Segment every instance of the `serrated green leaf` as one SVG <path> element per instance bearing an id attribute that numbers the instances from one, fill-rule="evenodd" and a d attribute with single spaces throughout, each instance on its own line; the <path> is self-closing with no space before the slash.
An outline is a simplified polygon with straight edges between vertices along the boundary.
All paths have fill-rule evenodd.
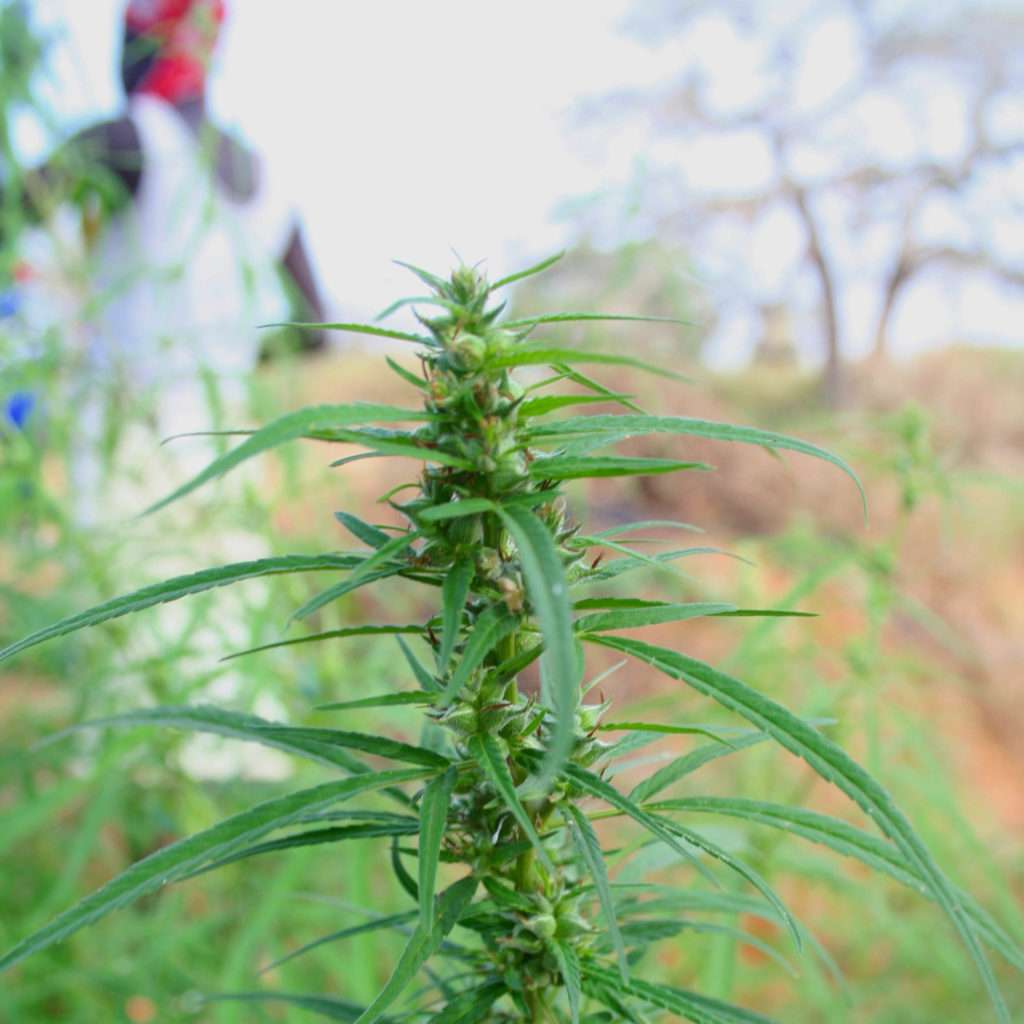
<path id="1" fill-rule="evenodd" d="M 408 986 L 430 955 L 436 951 L 471 901 L 477 886 L 476 878 L 469 876 L 456 882 L 436 898 L 428 928 L 419 923 L 412 935 L 387 983 L 377 997 L 358 1019 L 357 1024 L 370 1024 L 380 1018 L 383 1012 Z"/>
<path id="2" fill-rule="evenodd" d="M 580 1024 L 581 970 L 579 961 L 575 948 L 567 943 L 556 938 L 549 941 L 545 944 L 558 964 L 563 978 L 563 983 L 568 999 L 572 1024 Z"/>
<path id="3" fill-rule="evenodd" d="M 339 428 L 331 427 L 308 432 L 307 436 L 327 441 L 362 445 L 382 455 L 407 457 L 467 470 L 474 469 L 474 464 L 464 457 L 431 447 L 415 435 L 405 433 Z"/>
<path id="4" fill-rule="evenodd" d="M 472 989 L 461 993 L 449 1000 L 444 1008 L 427 1019 L 425 1024 L 479 1024 L 491 1011 L 493 1004 L 505 994 L 506 986 L 502 981 L 491 980 L 482 985 L 475 985 Z"/>
<path id="5" fill-rule="evenodd" d="M 289 849 L 340 842 L 347 840 L 388 837 L 417 834 L 420 828 L 416 818 L 406 818 L 404 822 L 392 821 L 369 822 L 360 824 L 317 829 L 291 835 L 251 846 L 196 870 L 185 878 L 190 878 L 216 870 L 243 859 Z"/>
<path id="6" fill-rule="evenodd" d="M 258 743 L 351 772 L 364 773 L 370 770 L 368 766 L 354 758 L 336 744 L 321 741 L 317 738 L 253 715 L 209 705 L 181 705 L 140 709 L 82 723 L 47 738 L 40 746 L 56 742 L 73 733 L 90 728 L 114 728 L 156 726 L 202 732 Z"/>
<path id="7" fill-rule="evenodd" d="M 770 826 L 822 845 L 841 855 L 853 858 L 926 896 L 922 880 L 896 846 L 840 819 L 808 810 L 766 801 L 742 798 L 693 797 L 654 802 L 644 805 L 654 810 L 673 810 L 694 811 L 728 815 Z M 967 893 L 956 889 L 957 899 L 973 923 L 979 935 L 1019 970 L 1024 971 L 1024 953 L 1014 945 L 1013 941 Z"/>
<path id="8" fill-rule="evenodd" d="M 497 877 L 490 875 L 482 876 L 481 881 L 487 891 L 493 898 L 496 905 L 500 907 L 512 909 L 520 913 L 530 915 L 536 913 L 536 905 L 523 894 L 502 883 Z"/>
<path id="9" fill-rule="evenodd" d="M 541 774 L 541 786 L 545 785 L 553 779 L 571 751 L 573 741 L 574 715 L 577 691 L 580 680 L 573 634 L 568 582 L 560 555 L 546 527 L 534 513 L 526 508 L 511 506 L 499 510 L 502 522 L 517 547 L 528 596 L 539 624 L 547 657 L 555 719 L 549 747 Z"/>
<path id="10" fill-rule="evenodd" d="M 388 706 L 411 705 L 422 705 L 432 703 L 432 698 L 423 692 L 415 691 L 405 691 L 385 694 L 352 700 L 326 703 L 312 706 L 314 711 L 329 711 Z"/>
<path id="11" fill-rule="evenodd" d="M 524 420 L 529 420 L 560 409 L 577 405 L 600 403 L 611 401 L 626 402 L 635 396 L 611 392 L 607 394 L 579 395 L 558 395 L 542 396 L 524 400 L 519 407 L 519 415 Z"/>
<path id="12" fill-rule="evenodd" d="M 635 532 L 639 530 L 652 528 L 670 528 L 705 533 L 701 527 L 679 521 L 663 520 L 646 520 L 611 526 L 592 535 L 596 538 L 601 538 L 619 535 L 629 532 Z"/>
<path id="13" fill-rule="evenodd" d="M 363 334 L 391 339 L 408 341 L 429 346 L 432 342 L 429 337 L 414 334 L 357 322 L 329 322 L 325 323 L 277 324 L 265 324 L 260 326 L 267 327 L 298 326 L 315 330 L 333 330 Z"/>
<path id="14" fill-rule="evenodd" d="M 969 919 L 955 891 L 905 816 L 878 782 L 846 753 L 783 706 L 733 678 L 685 655 L 630 639 L 605 636 L 591 636 L 591 641 L 637 657 L 742 715 L 757 727 L 771 734 L 783 747 L 805 760 L 821 777 L 837 786 L 870 816 L 886 836 L 894 842 L 952 922 L 977 968 L 999 1019 L 1004 1024 L 1010 1024 L 1007 1008 Z"/>
<path id="15" fill-rule="evenodd" d="M 562 773 L 565 778 L 592 796 L 599 798 L 639 823 L 653 835 L 674 850 L 717 887 L 718 882 L 705 866 L 668 831 L 660 820 L 632 801 L 598 776 L 575 764 L 570 763 L 563 766 Z"/>
<path id="16" fill-rule="evenodd" d="M 770 1019 L 758 1013 L 702 995 L 665 985 L 648 982 L 633 978 L 628 983 L 624 982 L 607 968 L 594 964 L 588 968 L 588 974 L 602 986 L 641 999 L 651 1005 L 680 1014 L 695 1024 L 775 1024 Z"/>
<path id="17" fill-rule="evenodd" d="M 508 368 L 527 365 L 554 365 L 562 363 L 592 363 L 627 366 L 678 380 L 687 380 L 684 376 L 662 367 L 629 357 L 578 349 L 564 348 L 555 348 L 542 344 L 525 343 L 510 348 L 503 354 L 489 361 L 489 365 L 495 369 Z M 505 327 L 512 330 L 526 322 L 506 322 Z"/>
<path id="18" fill-rule="evenodd" d="M 267 801 L 221 822 L 212 828 L 173 843 L 140 861 L 18 944 L 0 959 L 0 971 L 5 970 L 28 955 L 60 941 L 111 912 L 128 905 L 143 895 L 193 872 L 207 862 L 226 856 L 274 830 L 294 824 L 305 816 L 372 789 L 379 789 L 423 777 L 424 771 L 407 769 L 369 773 L 328 783 Z"/>
<path id="19" fill-rule="evenodd" d="M 443 613 L 441 642 L 437 654 L 437 667 L 438 675 L 443 677 L 447 674 L 450 660 L 458 639 L 464 609 L 475 570 L 472 558 L 463 557 L 446 577 L 442 586 Z"/>
<path id="20" fill-rule="evenodd" d="M 381 736 L 322 727 L 278 726 L 270 724 L 258 727 L 258 733 L 271 738 L 294 738 L 300 742 L 304 739 L 324 745 L 353 749 L 394 760 L 400 760 L 435 768 L 446 768 L 450 762 L 448 758 L 431 750 Z"/>
<path id="21" fill-rule="evenodd" d="M 711 727 L 689 726 L 680 726 L 668 724 L 649 723 L 633 721 L 634 722 L 614 722 L 602 723 L 597 726 L 598 731 L 626 730 L 664 734 L 701 735 L 733 749 L 737 749 L 729 740 L 718 734 Z"/>
<path id="22" fill-rule="evenodd" d="M 441 504 L 425 509 L 417 514 L 420 519 L 425 522 L 436 522 L 494 510 L 496 507 L 494 502 L 485 498 L 474 497 L 466 498 Z"/>
<path id="23" fill-rule="evenodd" d="M 785 904 L 759 873 L 698 832 L 665 818 L 658 817 L 663 827 L 674 832 L 692 845 L 702 850 L 733 870 L 761 893 L 789 931 L 798 951 L 802 951 L 802 941 L 801 930 Z"/>
<path id="24" fill-rule="evenodd" d="M 662 433 L 752 444 L 771 449 L 786 449 L 813 456 L 828 462 L 845 472 L 857 485 L 866 517 L 866 496 L 858 477 L 846 462 L 824 449 L 795 438 L 769 431 L 688 417 L 664 417 L 645 415 L 608 415 L 600 416 L 578 417 L 556 422 L 532 424 L 528 432 L 533 439 L 581 438 L 588 435 L 592 442 L 602 446 L 632 437 Z"/>
<path id="25" fill-rule="evenodd" d="M 410 543 L 421 536 L 421 531 L 413 530 L 390 539 L 370 556 L 360 558 L 352 568 L 347 579 L 304 603 L 291 617 L 294 620 L 306 617 L 336 598 L 374 580 L 400 574 L 410 567 L 405 560 L 386 565 L 392 557 L 400 553 L 404 556 Z"/>
<path id="26" fill-rule="evenodd" d="M 559 808 L 588 866 L 617 959 L 622 980 L 627 980 L 629 974 L 624 945 L 617 918 L 615 903 L 613 898 L 603 854 L 599 840 L 588 818 L 578 807 L 568 801 L 562 801 Z"/>
<path id="27" fill-rule="evenodd" d="M 634 802 L 642 803 L 680 779 L 691 773 L 710 761 L 769 739 L 769 734 L 761 730 L 754 730 L 743 736 L 732 737 L 728 747 L 719 742 L 701 747 L 669 763 L 638 784 L 629 795 Z"/>
<path id="28" fill-rule="evenodd" d="M 533 846 L 540 861 L 549 873 L 554 874 L 554 867 L 527 812 L 520 801 L 504 755 L 496 738 L 489 734 L 475 734 L 468 739 L 467 748 L 472 758 L 479 766 L 488 780 L 498 792 L 504 804 L 511 813 L 520 827 L 523 834 Z"/>
<path id="29" fill-rule="evenodd" d="M 642 315 L 605 314 L 580 312 L 561 312 L 507 322 L 503 325 L 508 329 L 513 330 L 523 328 L 532 328 L 540 324 L 574 322 L 614 322 L 618 321 L 667 323 L 685 326 L 700 326 L 682 319 Z"/>
<path id="30" fill-rule="evenodd" d="M 381 929 L 402 926 L 410 923 L 416 920 L 418 911 L 408 911 L 403 913 L 379 917 L 360 925 L 353 926 L 330 933 L 300 947 L 262 968 L 258 973 L 263 974 L 286 962 L 328 943 L 359 934 Z"/>
<path id="31" fill-rule="evenodd" d="M 253 433 L 233 450 L 215 459 L 200 473 L 146 510 L 146 515 L 180 498 L 206 482 L 221 476 L 241 463 L 254 456 L 288 441 L 297 439 L 315 430 L 375 422 L 421 420 L 428 419 L 429 415 L 421 410 L 409 410 L 390 406 L 364 403 L 338 405 L 320 405 L 288 413 Z"/>
<path id="32" fill-rule="evenodd" d="M 335 511 L 333 516 L 356 537 L 376 550 L 381 548 L 391 539 L 391 535 L 377 527 L 365 522 L 358 517 L 350 513 L 342 511 Z"/>
<path id="33" fill-rule="evenodd" d="M 490 290 L 494 291 L 522 279 L 539 273 L 560 261 L 566 254 L 566 250 L 562 250 L 557 253 L 548 257 L 526 269 L 501 278 L 490 286 Z"/>
<path id="34" fill-rule="evenodd" d="M 257 991 L 255 992 L 223 993 L 205 996 L 202 1000 L 203 1004 L 221 1002 L 273 1003 L 283 1003 L 309 1011 L 327 1019 L 344 1022 L 355 1022 L 364 1008 L 354 1003 L 337 998 L 299 993 L 292 993 L 269 991 Z"/>
<path id="35" fill-rule="evenodd" d="M 445 708 L 471 679 L 473 673 L 498 642 L 512 633 L 518 625 L 518 619 L 510 613 L 503 603 L 497 602 L 480 614 L 469 635 L 463 650 L 449 681 L 435 704 L 436 708 Z"/>
<path id="36" fill-rule="evenodd" d="M 273 649 L 342 638 L 371 635 L 425 635 L 426 628 L 412 623 L 407 625 L 368 625 L 349 627 L 272 642 L 232 653 L 221 658 L 221 662 Z"/>
<path id="37" fill-rule="evenodd" d="M 539 457 L 530 463 L 529 472 L 532 478 L 558 480 L 612 477 L 639 475 L 653 475 L 686 470 L 711 470 L 711 466 L 705 463 L 654 458 L 604 457 L 553 456 Z"/>
<path id="38" fill-rule="evenodd" d="M 400 634 L 397 641 L 414 675 L 426 694 L 438 694 L 442 688 L 438 680 L 430 675 L 406 643 Z"/>
<path id="39" fill-rule="evenodd" d="M 448 286 L 447 282 L 432 273 L 407 262 L 399 260 L 393 260 L 396 265 L 401 266 L 410 271 L 431 288 L 442 295 L 446 292 Z"/>
<path id="40" fill-rule="evenodd" d="M 577 634 L 638 627 L 705 616 L 716 615 L 737 610 L 735 605 L 717 602 L 698 602 L 682 604 L 651 602 L 639 607 L 621 605 L 610 611 L 583 616 L 576 620 L 574 627 Z"/>
<path id="41" fill-rule="evenodd" d="M 420 808 L 420 830 L 418 861 L 418 877 L 420 912 L 420 925 L 425 929 L 430 927 L 434 901 L 434 889 L 441 846 L 445 831 L 448 813 L 457 777 L 457 770 L 453 764 L 447 771 L 431 780 L 425 789 Z"/>
<path id="42" fill-rule="evenodd" d="M 408 383 L 416 387 L 421 388 L 425 385 L 424 379 L 396 362 L 391 356 L 385 355 L 385 360 L 388 366 L 397 374 Z"/>
<path id="43" fill-rule="evenodd" d="M 245 580 L 286 573 L 333 569 L 352 569 L 360 560 L 351 556 L 323 555 L 312 556 L 286 555 L 231 564 L 177 577 L 144 587 L 126 595 L 120 596 L 68 617 L 35 632 L 0 651 L 1 661 L 44 641 L 130 614 L 161 603 L 168 603 L 193 594 Z"/>

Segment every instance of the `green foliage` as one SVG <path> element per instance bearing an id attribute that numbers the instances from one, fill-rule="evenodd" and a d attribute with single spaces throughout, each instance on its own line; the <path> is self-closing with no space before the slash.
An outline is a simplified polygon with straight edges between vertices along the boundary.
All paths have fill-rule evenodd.
<path id="1" fill-rule="evenodd" d="M 544 421 L 536 417 L 566 407 L 556 387 L 567 381 L 604 400 L 618 399 L 574 368 L 578 361 L 651 368 L 630 357 L 576 351 L 530 339 L 543 323 L 593 319 L 585 313 L 503 321 L 492 290 L 548 266 L 549 260 L 492 288 L 478 270 L 462 266 L 446 280 L 412 267 L 433 295 L 407 301 L 439 312 L 421 317 L 422 335 L 363 325 L 331 325 L 419 345 L 423 380 L 391 364 L 422 399 L 419 408 L 358 404 L 316 407 L 287 415 L 254 433 L 155 508 L 284 442 L 304 436 L 385 456 L 412 456 L 423 464 L 413 487 L 393 490 L 383 499 L 404 521 L 400 527 L 369 523 L 346 511 L 335 517 L 365 548 L 339 554 L 273 557 L 169 579 L 43 628 L 0 652 L 3 659 L 52 638 L 237 581 L 317 570 L 333 580 L 294 612 L 293 620 L 319 613 L 348 594 L 401 578 L 433 594 L 435 611 L 421 624 L 376 623 L 325 630 L 263 647 L 394 633 L 421 689 L 389 693 L 387 677 L 368 696 L 320 707 L 331 715 L 361 708 L 419 707 L 425 712 L 419 744 L 369 731 L 290 725 L 202 704 L 127 711 L 92 723 L 99 728 L 151 726 L 208 732 L 274 747 L 329 773 L 327 781 L 275 795 L 151 854 L 16 944 L 0 962 L 6 968 L 169 883 L 286 849 L 312 853 L 336 846 L 339 859 L 363 842 L 390 841 L 392 870 L 408 897 L 404 908 L 308 941 L 285 960 L 329 943 L 395 927 L 405 938 L 384 988 L 361 1003 L 322 992 L 238 991 L 210 997 L 240 1003 L 283 1003 L 335 1021 L 641 1022 L 662 1011 L 701 1024 L 752 1024 L 768 1018 L 720 998 L 644 977 L 651 947 L 686 930 L 748 945 L 785 963 L 777 949 L 733 924 L 739 912 L 780 923 L 797 953 L 816 944 L 762 874 L 700 822 L 707 815 L 740 818 L 807 838 L 926 895 L 945 912 L 984 982 L 997 1020 L 1010 1018 L 982 947 L 993 947 L 1019 969 L 1024 959 L 997 923 L 947 879 L 913 826 L 878 781 L 810 721 L 737 678 L 676 650 L 613 633 L 705 616 L 796 614 L 710 602 L 649 601 L 602 592 L 602 584 L 707 548 L 643 555 L 634 540 L 612 540 L 646 524 L 589 535 L 570 516 L 562 488 L 566 480 L 705 469 L 702 463 L 594 453 L 632 437 L 661 434 L 747 444 L 817 457 L 856 478 L 846 463 L 822 449 L 778 433 L 693 418 L 648 416 L 638 411 Z M 704 794 L 665 798 L 664 791 L 709 763 L 768 740 L 800 758 L 866 814 L 882 838 L 836 818 L 767 800 Z M 588 650 L 622 652 L 747 720 L 743 730 L 681 722 L 602 722 L 611 702 L 587 703 Z M 658 768 L 627 793 L 616 780 L 635 754 L 669 733 L 706 736 L 711 742 Z M 652 854 L 695 873 L 688 888 L 625 880 L 623 868 Z M 526 387 L 510 370 L 538 364 L 551 366 L 556 376 Z M 611 840 L 594 825 L 606 818 L 622 825 Z M 620 555 L 600 565 L 604 550 Z"/>

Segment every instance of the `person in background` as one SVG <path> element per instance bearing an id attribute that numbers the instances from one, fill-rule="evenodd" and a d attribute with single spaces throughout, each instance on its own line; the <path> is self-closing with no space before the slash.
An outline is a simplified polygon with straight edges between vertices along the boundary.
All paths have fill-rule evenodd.
<path id="1" fill-rule="evenodd" d="M 207 77 L 225 15 L 224 0 L 130 0 L 124 10 L 121 76 L 127 103 L 121 116 L 87 127 L 68 140 L 44 167 L 24 179 L 24 200 L 41 220 L 69 202 L 79 213 L 88 270 L 78 357 L 82 370 L 72 385 L 80 439 L 70 470 L 86 519 L 118 519 L 139 509 L 115 506 L 99 517 L 97 507 L 110 464 L 111 437 L 140 410 L 148 426 L 147 437 L 134 439 L 136 463 L 153 470 L 144 452 L 168 435 L 226 427 L 225 410 L 239 411 L 247 378 L 258 362 L 282 350 L 315 351 L 325 347 L 325 333 L 314 328 L 257 332 L 259 323 L 324 320 L 323 304 L 298 220 L 268 167 L 236 139 L 210 121 L 206 99 Z M 207 445 L 183 466 L 186 475 L 210 457 Z"/>

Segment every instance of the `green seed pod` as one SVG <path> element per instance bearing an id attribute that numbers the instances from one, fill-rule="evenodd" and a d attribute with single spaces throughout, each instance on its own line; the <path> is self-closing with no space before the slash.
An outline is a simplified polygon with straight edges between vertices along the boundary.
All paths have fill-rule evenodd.
<path id="1" fill-rule="evenodd" d="M 578 914 L 573 913 L 558 918 L 555 933 L 555 937 L 563 939 L 570 939 L 582 935 L 589 934 L 595 931 L 595 927 L 588 922 Z"/>
<path id="2" fill-rule="evenodd" d="M 578 708 L 577 717 L 579 730 L 584 735 L 589 735 L 597 725 L 602 715 L 611 706 L 612 700 L 606 700 L 600 705 L 582 705 Z"/>
<path id="3" fill-rule="evenodd" d="M 466 705 L 456 705 L 449 708 L 437 719 L 438 723 L 461 735 L 467 736 L 476 734 L 479 730 L 477 713 L 475 709 Z"/>
<path id="4" fill-rule="evenodd" d="M 451 521 L 447 531 L 448 540 L 454 547 L 474 547 L 478 545 L 483 535 L 483 524 L 481 515 L 469 515 L 455 518 Z"/>
<path id="5" fill-rule="evenodd" d="M 553 915 L 549 913 L 535 915 L 524 922 L 526 928 L 527 928 L 540 938 L 545 939 L 554 937 L 558 928 L 558 923 Z"/>

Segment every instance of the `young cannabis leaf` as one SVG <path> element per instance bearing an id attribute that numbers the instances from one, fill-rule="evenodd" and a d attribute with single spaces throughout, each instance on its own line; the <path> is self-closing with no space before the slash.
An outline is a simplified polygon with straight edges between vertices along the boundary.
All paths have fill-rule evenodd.
<path id="1" fill-rule="evenodd" d="M 423 333 L 397 332 L 373 325 L 324 325 L 419 345 L 422 375 L 386 360 L 421 400 L 416 408 L 355 403 L 300 410 L 254 432 L 155 509 L 283 442 L 304 437 L 360 449 L 333 464 L 373 455 L 402 455 L 421 462 L 418 478 L 384 497 L 406 522 L 395 534 L 343 510 L 335 518 L 365 547 L 349 553 L 263 559 L 164 581 L 52 625 L 0 652 L 0 660 L 47 639 L 214 587 L 287 572 L 326 572 L 331 582 L 292 616 L 299 620 L 344 595 L 398 577 L 432 589 L 440 601 L 425 623 L 356 625 L 266 646 L 343 641 L 350 636 L 393 633 L 421 689 L 412 692 L 384 679 L 374 694 L 321 706 L 321 712 L 351 716 L 364 707 L 420 706 L 437 739 L 418 745 L 349 729 L 287 725 L 211 707 L 149 708 L 93 723 L 97 727 L 159 726 L 205 731 L 268 745 L 314 762 L 338 778 L 257 805 L 143 860 L 12 949 L 0 962 L 5 968 L 167 882 L 293 848 L 388 840 L 394 872 L 412 902 L 407 911 L 312 939 L 289 958 L 377 927 L 404 927 L 408 939 L 387 983 L 368 1007 L 314 993 L 248 992 L 216 996 L 247 1001 L 281 1001 L 326 1018 L 364 1023 L 385 1019 L 436 1023 L 639 1021 L 660 1010 L 700 1024 L 766 1021 L 762 1015 L 692 991 L 642 979 L 642 959 L 655 940 L 670 941 L 683 927 L 747 942 L 785 963 L 776 949 L 728 924 L 678 917 L 685 910 L 706 913 L 754 912 L 784 925 L 796 950 L 815 944 L 765 878 L 699 830 L 699 815 L 717 813 L 790 830 L 926 893 L 947 913 L 980 971 L 999 1021 L 1009 1017 L 981 947 L 986 944 L 1023 969 L 1024 956 L 980 908 L 951 886 L 914 830 L 877 781 L 814 727 L 753 688 L 678 652 L 614 634 L 621 630 L 716 615 L 797 614 L 742 609 L 720 602 L 669 603 L 599 593 L 604 582 L 709 548 L 643 554 L 627 527 L 588 535 L 569 513 L 562 488 L 569 479 L 705 470 L 704 465 L 681 459 L 649 459 L 608 452 L 619 440 L 653 434 L 705 438 L 806 454 L 830 462 L 861 486 L 847 463 L 818 447 L 777 433 L 687 417 L 646 415 L 628 398 L 590 379 L 577 368 L 585 362 L 657 370 L 631 357 L 556 347 L 531 337 L 545 323 L 602 319 L 582 312 L 503 322 L 492 292 L 551 264 L 549 260 L 490 285 L 481 270 L 461 265 L 446 279 L 410 266 L 430 293 L 392 306 L 414 305 Z M 663 791 L 709 762 L 771 739 L 801 758 L 869 814 L 885 838 L 801 809 L 719 796 L 662 797 Z M 596 644 L 638 659 L 744 717 L 751 728 L 731 733 L 689 723 L 601 722 L 609 702 L 587 703 L 585 650 Z M 644 845 L 659 845 L 695 874 L 693 888 L 643 890 L 615 882 L 616 861 Z M 613 781 L 617 764 L 666 733 L 707 736 L 712 742 L 660 767 L 626 794 Z M 606 849 L 594 822 L 619 817 L 638 838 L 622 852 Z M 546 420 L 541 417 L 593 400 L 624 405 L 628 412 Z M 517 366 L 550 365 L 554 376 L 527 390 L 513 375 Z M 751 894 L 708 891 L 730 872 Z M 522 672 L 539 661 L 541 690 L 528 693 Z M 608 728 L 626 732 L 613 744 L 598 738 Z M 553 389 L 565 382 L 585 392 L 570 396 Z M 619 555 L 600 566 L 594 549 Z M 402 860 L 416 854 L 415 874 Z"/>

